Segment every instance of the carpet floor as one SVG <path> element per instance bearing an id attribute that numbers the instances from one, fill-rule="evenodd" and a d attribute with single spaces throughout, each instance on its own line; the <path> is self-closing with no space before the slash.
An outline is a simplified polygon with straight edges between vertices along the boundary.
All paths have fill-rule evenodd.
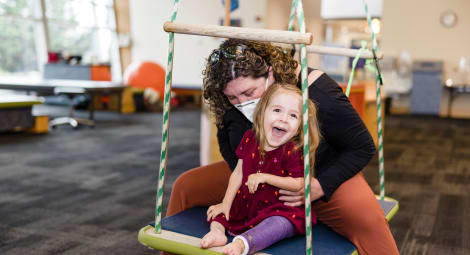
<path id="1" fill-rule="evenodd" d="M 95 118 L 97 122 L 95 128 L 82 127 L 77 130 L 64 126 L 51 131 L 45 135 L 35 135 L 24 133 L 0 133 L 0 254 L 158 254 L 139 244 L 137 240 L 138 230 L 154 218 L 156 186 L 161 144 L 161 113 L 141 113 L 130 115 L 120 115 L 110 112 L 97 112 Z M 470 120 L 453 120 L 427 117 L 387 116 L 385 123 L 385 143 L 386 194 L 400 200 L 400 209 L 390 225 L 401 254 L 470 254 L 470 224 L 467 218 L 470 212 Z M 170 120 L 171 129 L 169 142 L 168 171 L 166 177 L 164 207 L 165 211 L 173 181 L 183 172 L 199 165 L 200 110 L 191 109 L 173 111 Z M 363 172 L 374 191 L 378 192 L 377 158 L 374 158 Z M 36 113 L 47 112 L 53 116 L 67 115 L 67 108 L 40 106 L 34 109 Z M 87 112 L 77 111 L 78 116 L 87 117 Z"/>

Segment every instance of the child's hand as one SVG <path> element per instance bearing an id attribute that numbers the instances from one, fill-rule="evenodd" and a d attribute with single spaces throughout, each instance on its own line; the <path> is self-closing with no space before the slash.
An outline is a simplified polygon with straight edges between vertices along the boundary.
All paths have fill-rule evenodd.
<path id="1" fill-rule="evenodd" d="M 259 184 L 264 183 L 266 182 L 264 174 L 260 173 L 255 173 L 257 174 L 253 174 L 249 175 L 247 182 L 245 183 L 247 186 L 251 194 L 255 193 Z"/>
<path id="2" fill-rule="evenodd" d="M 220 203 L 209 207 L 207 211 L 207 221 L 210 221 L 208 220 L 213 219 L 220 214 L 223 213 L 228 221 L 229 219 L 230 206 L 227 205 L 223 203 Z"/>

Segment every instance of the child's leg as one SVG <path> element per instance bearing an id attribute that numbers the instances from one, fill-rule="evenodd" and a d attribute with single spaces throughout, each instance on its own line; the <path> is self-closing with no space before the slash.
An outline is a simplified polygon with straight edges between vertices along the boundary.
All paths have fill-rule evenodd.
<path id="1" fill-rule="evenodd" d="M 255 227 L 238 236 L 233 239 L 233 242 L 224 247 L 224 253 L 231 255 L 247 254 L 251 254 L 267 247 L 283 239 L 290 237 L 294 235 L 294 227 L 290 221 L 281 216 L 273 216 L 264 220 Z"/>
<path id="2" fill-rule="evenodd" d="M 225 234 L 225 229 L 223 225 L 218 222 L 214 221 L 212 221 L 210 225 L 210 232 L 209 232 L 202 238 L 201 243 L 201 248 L 209 248 L 217 246 L 222 246 L 226 244 L 227 242 L 227 238 Z"/>

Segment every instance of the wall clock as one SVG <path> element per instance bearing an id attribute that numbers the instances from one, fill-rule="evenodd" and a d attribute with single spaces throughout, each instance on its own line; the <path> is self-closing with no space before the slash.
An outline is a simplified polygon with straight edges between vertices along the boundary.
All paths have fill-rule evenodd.
<path id="1" fill-rule="evenodd" d="M 444 12 L 443 12 L 440 17 L 440 21 L 441 25 L 447 28 L 449 28 L 454 27 L 457 22 L 457 16 L 455 12 L 449 10 Z"/>

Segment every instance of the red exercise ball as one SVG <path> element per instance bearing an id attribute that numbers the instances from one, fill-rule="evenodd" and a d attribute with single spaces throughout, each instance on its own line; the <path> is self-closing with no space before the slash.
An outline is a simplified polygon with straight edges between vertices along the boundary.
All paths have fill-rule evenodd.
<path id="1" fill-rule="evenodd" d="M 159 93 L 160 97 L 163 98 L 165 81 L 165 69 L 160 65 L 154 62 L 146 61 L 144 62 L 136 62 L 129 65 L 126 69 L 124 76 L 124 81 L 126 85 L 131 86 L 135 88 L 140 88 L 142 89 L 151 88 Z"/>

